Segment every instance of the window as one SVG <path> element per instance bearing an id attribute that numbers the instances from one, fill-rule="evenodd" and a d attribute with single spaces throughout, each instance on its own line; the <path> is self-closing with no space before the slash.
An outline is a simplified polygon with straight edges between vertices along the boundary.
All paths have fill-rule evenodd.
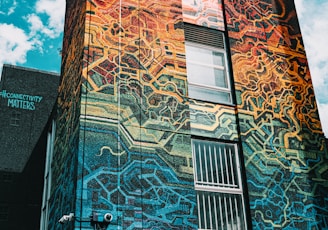
<path id="1" fill-rule="evenodd" d="M 8 172 L 7 172 L 3 174 L 2 177 L 2 181 L 6 183 L 11 183 L 13 180 L 13 174 Z"/>
<path id="2" fill-rule="evenodd" d="M 45 164 L 44 185 L 43 195 L 42 202 L 41 212 L 40 229 L 43 230 L 48 229 L 49 209 L 49 204 L 51 187 L 52 173 L 52 166 L 53 156 L 54 146 L 55 136 L 56 126 L 55 121 L 52 121 L 52 124 L 51 129 L 48 133 L 47 139 L 46 160 Z"/>
<path id="3" fill-rule="evenodd" d="M 189 96 L 192 98 L 220 103 L 232 103 L 230 84 L 226 54 L 224 42 L 224 36 L 222 32 L 218 31 L 186 24 L 185 29 L 186 42 L 185 46 L 186 50 L 187 74 L 188 78 L 188 88 Z"/>
<path id="4" fill-rule="evenodd" d="M 233 144 L 192 139 L 195 186 L 197 194 L 198 217 L 199 229 L 246 229 L 246 223 L 244 203 L 237 146 Z"/>
<path id="5" fill-rule="evenodd" d="M 4 205 L 0 205 L 0 222 L 3 221 L 8 221 L 9 217 L 9 210 L 8 206 Z"/>
<path id="6" fill-rule="evenodd" d="M 15 110 L 12 114 L 10 121 L 10 125 L 13 126 L 19 126 L 20 121 L 21 117 L 21 113 L 16 111 Z"/>

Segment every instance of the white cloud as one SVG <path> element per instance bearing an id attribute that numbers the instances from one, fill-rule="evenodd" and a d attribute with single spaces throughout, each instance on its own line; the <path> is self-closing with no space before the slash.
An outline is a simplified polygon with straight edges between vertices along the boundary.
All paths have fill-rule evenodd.
<path id="1" fill-rule="evenodd" d="M 328 111 L 328 104 L 318 104 L 319 110 L 319 114 L 321 122 L 323 126 L 324 127 L 322 127 L 325 134 L 326 138 L 328 138 L 328 125 L 327 127 L 328 121 L 328 115 L 327 117 Z"/>
<path id="2" fill-rule="evenodd" d="M 44 48 L 43 45 L 47 38 L 54 39 L 60 36 L 63 31 L 65 11 L 65 0 L 37 0 L 35 7 L 35 12 L 23 17 L 28 22 L 29 26 L 29 36 L 34 45 L 38 49 L 40 53 L 43 53 Z"/>
<path id="3" fill-rule="evenodd" d="M 56 37 L 55 31 L 50 29 L 44 25 L 40 17 L 35 14 L 29 14 L 26 18 L 26 19 L 30 25 L 29 27 L 30 31 L 30 34 L 28 34 L 32 37 L 37 36 L 37 34 L 41 33 L 46 35 L 51 38 Z"/>
<path id="4" fill-rule="evenodd" d="M 328 48 L 327 44 L 328 30 L 328 2 L 315 0 L 295 0 L 295 3 L 302 34 L 313 83 L 316 96 L 319 105 L 319 112 L 321 115 L 321 122 L 326 135 L 328 138 L 328 119 L 324 116 L 328 110 Z"/>
<path id="5" fill-rule="evenodd" d="M 43 29 L 43 32 L 47 35 L 52 38 L 58 37 L 63 30 L 64 25 L 65 7 L 65 0 L 38 0 L 36 3 L 36 13 L 40 14 L 44 13 L 45 14 L 49 17 L 47 22 L 45 26 L 47 27 L 49 31 Z"/>
<path id="6" fill-rule="evenodd" d="M 23 0 L 18 4 L 19 0 L 0 0 L 0 16 L 7 16 L 11 14 L 14 15 L 17 20 L 9 23 L 0 23 L 0 45 L 1 49 L 0 62 L 0 72 L 1 74 L 3 64 L 6 63 L 15 65 L 20 64 L 24 65 L 27 61 L 26 59 L 29 51 L 36 50 L 41 54 L 49 53 L 49 46 L 53 41 L 57 41 L 62 35 L 64 24 L 65 8 L 66 4 L 65 0 L 35 0 L 33 6 L 30 2 Z M 24 11 L 25 15 L 19 13 Z"/>
<path id="7" fill-rule="evenodd" d="M 1 68 L 4 63 L 12 64 L 23 63 L 27 60 L 26 59 L 27 52 L 34 48 L 33 42 L 30 41 L 28 36 L 21 28 L 16 27 L 12 24 L 0 24 L 0 43 L 1 51 L 2 55 L 0 55 L 0 64 Z"/>

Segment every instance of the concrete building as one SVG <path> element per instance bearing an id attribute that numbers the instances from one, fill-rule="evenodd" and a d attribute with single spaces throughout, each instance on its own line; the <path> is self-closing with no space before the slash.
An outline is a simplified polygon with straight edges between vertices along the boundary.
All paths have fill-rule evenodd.
<path id="1" fill-rule="evenodd" d="M 293 1 L 247 1 L 177 0 L 161 1 L 73 0 L 67 2 L 61 79 L 56 120 L 49 135 L 48 162 L 46 169 L 47 180 L 42 215 L 42 229 L 323 229 L 328 227 L 327 182 L 327 152 L 319 118 L 303 43 Z"/>
<path id="2" fill-rule="evenodd" d="M 0 85 L 0 160 L 0 229 L 28 230 L 39 228 L 43 188 L 43 181 L 47 139 L 43 133 L 47 132 L 48 120 L 55 104 L 57 98 L 59 79 L 59 75 L 57 74 L 9 65 L 4 65 L 3 67 Z"/>

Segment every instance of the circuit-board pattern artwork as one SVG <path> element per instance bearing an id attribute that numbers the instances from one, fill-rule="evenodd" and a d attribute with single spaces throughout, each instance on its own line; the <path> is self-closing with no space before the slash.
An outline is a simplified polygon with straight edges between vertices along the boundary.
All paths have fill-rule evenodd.
<path id="1" fill-rule="evenodd" d="M 82 73 L 81 59 L 77 58 L 82 56 L 83 52 L 83 37 L 85 24 L 85 4 L 78 0 L 73 0 L 68 3 L 66 7 L 69 14 L 66 15 L 65 31 L 62 56 L 62 66 L 61 83 L 59 87 L 58 100 L 57 105 L 53 111 L 56 116 L 56 127 L 51 127 L 57 131 L 54 146 L 54 152 L 52 158 L 51 170 L 52 174 L 50 196 L 49 219 L 46 223 L 48 224 L 48 229 L 57 229 L 60 227 L 58 221 L 63 215 L 68 214 L 75 211 L 76 187 L 75 181 L 77 176 L 77 156 L 79 141 L 79 135 L 80 129 L 79 125 L 80 113 L 81 89 L 81 71 Z M 68 223 L 65 227 L 69 226 L 73 228 L 74 223 Z M 50 192 L 45 189 L 44 191 Z"/>
<path id="2" fill-rule="evenodd" d="M 232 61 L 237 99 L 238 113 L 246 170 L 252 220 L 254 229 L 281 229 L 285 228 L 308 229 L 322 229 L 327 228 L 328 209 L 327 196 L 327 153 L 324 146 L 324 140 L 318 115 L 312 84 L 293 2 L 280 0 L 270 1 L 259 0 L 251 1 L 230 0 L 225 2 L 225 9 L 232 56 Z"/>
<path id="3" fill-rule="evenodd" d="M 221 0 L 182 0 L 183 17 L 183 21 L 189 23 L 197 25 L 221 30 L 221 31 L 225 30 L 224 25 L 222 6 Z"/>
<path id="4" fill-rule="evenodd" d="M 115 218 L 108 229 L 197 229 L 196 200 L 193 182 L 190 139 L 192 135 L 236 141 L 240 136 L 246 171 L 253 229 L 327 229 L 327 156 L 303 45 L 292 1 L 236 0 L 224 1 L 237 101 L 237 108 L 188 100 L 182 10 L 182 5 L 179 0 L 159 1 L 116 1 L 90 0 L 85 2 L 86 6 L 77 1 L 70 1 L 70 17 L 66 21 L 67 36 L 64 41 L 63 68 L 63 83 L 60 88 L 59 103 L 58 132 L 54 173 L 50 228 L 55 228 L 58 218 L 74 209 L 76 215 L 75 228 L 91 229 L 90 216 L 93 211 L 111 212 Z M 195 17 L 187 22 L 208 27 Z M 81 78 L 80 62 L 83 57 L 83 73 Z M 209 14 L 200 14 L 209 20 Z M 185 0 L 185 5 L 194 3 Z M 77 176 L 77 184 L 72 183 Z M 204 3 L 194 1 L 200 6 Z M 77 160 L 79 164 L 76 176 Z"/>
<path id="5" fill-rule="evenodd" d="M 80 157 L 80 164 L 84 159 L 84 171 L 83 182 L 85 193 L 82 199 L 82 215 L 87 216 L 94 211 L 112 213 L 114 217 L 108 229 L 116 229 L 120 227 L 126 229 L 149 229 L 160 226 L 172 229 L 196 229 L 196 210 L 195 193 L 192 188 L 193 183 L 192 178 L 183 178 L 184 175 L 175 172 L 172 168 L 187 166 L 186 158 L 175 156 L 174 164 L 162 156 L 170 157 L 161 146 L 148 142 L 148 138 L 140 138 L 136 140 L 124 131 L 124 127 L 118 127 L 116 122 L 103 122 L 103 118 L 89 116 L 83 122 L 81 128 L 87 141 L 83 148 L 85 158 Z M 190 138 L 186 137 L 183 145 L 189 146 Z M 135 133 L 148 133 L 143 129 L 136 129 Z M 85 227 L 89 226 L 86 222 Z"/>
<path id="6" fill-rule="evenodd" d="M 234 106 L 228 105 L 216 104 L 209 102 L 203 102 L 192 99 L 190 99 L 190 105 L 189 103 L 190 113 L 190 126 L 191 134 L 196 136 L 213 138 L 221 140 L 226 140 L 238 142 L 239 136 L 237 130 L 236 110 Z"/>
<path id="7" fill-rule="evenodd" d="M 119 1 L 115 0 L 109 1 L 94 0 L 87 2 L 87 12 L 83 66 L 83 89 L 81 115 L 81 127 L 79 163 L 83 171 L 79 172 L 78 189 L 78 197 L 81 197 L 81 205 L 77 207 L 81 218 L 90 215 L 93 211 L 110 212 L 114 215 L 113 223 L 106 229 L 157 229 L 161 228 L 176 229 L 197 229 L 196 199 L 193 183 L 190 137 L 189 112 L 187 101 L 187 86 L 181 2 L 177 0 L 161 1 Z M 88 223 L 83 223 L 84 227 L 88 228 Z"/>

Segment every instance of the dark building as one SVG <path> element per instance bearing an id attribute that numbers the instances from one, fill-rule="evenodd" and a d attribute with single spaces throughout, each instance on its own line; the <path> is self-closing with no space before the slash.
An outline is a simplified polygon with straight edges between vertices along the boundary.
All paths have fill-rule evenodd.
<path id="1" fill-rule="evenodd" d="M 24 230 L 38 229 L 40 224 L 40 216 L 42 199 L 44 170 L 46 151 L 48 120 L 55 104 L 58 91 L 59 75 L 54 73 L 44 72 L 38 70 L 8 65 L 3 65 L 0 87 L 0 184 L 0 229 L 11 229 Z"/>

